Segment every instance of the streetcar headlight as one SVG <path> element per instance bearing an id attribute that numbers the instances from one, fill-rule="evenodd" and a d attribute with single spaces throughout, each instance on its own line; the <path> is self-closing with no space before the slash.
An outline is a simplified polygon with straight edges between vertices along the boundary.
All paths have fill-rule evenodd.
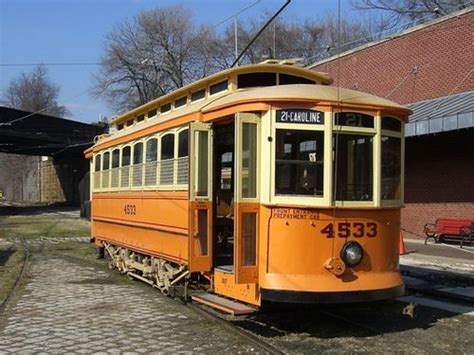
<path id="1" fill-rule="evenodd" d="M 341 251 L 340 256 L 347 266 L 352 267 L 356 266 L 357 265 L 361 262 L 363 254 L 363 252 L 362 248 L 359 243 L 352 241 L 350 241 L 344 245 Z"/>

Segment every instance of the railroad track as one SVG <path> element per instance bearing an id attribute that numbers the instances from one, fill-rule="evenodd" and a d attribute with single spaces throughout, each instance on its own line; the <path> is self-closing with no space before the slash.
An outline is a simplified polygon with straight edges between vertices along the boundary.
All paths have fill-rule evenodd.
<path id="1" fill-rule="evenodd" d="M 24 238 L 22 236 L 19 240 L 24 252 L 24 255 L 22 267 L 20 272 L 16 279 L 12 288 L 3 302 L 0 306 L 0 313 L 2 313 L 13 296 L 16 292 L 23 278 L 30 259 L 30 250 Z"/>
<path id="2" fill-rule="evenodd" d="M 224 318 L 219 314 L 213 310 L 205 306 L 202 306 L 192 302 L 186 302 L 187 307 L 197 314 L 209 320 L 217 323 L 225 328 L 234 334 L 238 337 L 254 345 L 258 352 L 263 352 L 273 354 L 284 354 L 284 351 L 277 347 L 271 344 L 255 334 L 251 333 L 232 323 L 232 321 Z"/>

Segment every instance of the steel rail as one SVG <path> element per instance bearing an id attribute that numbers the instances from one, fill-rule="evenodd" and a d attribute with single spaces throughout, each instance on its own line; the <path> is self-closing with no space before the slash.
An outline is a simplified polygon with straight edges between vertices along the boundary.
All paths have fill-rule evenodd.
<path id="1" fill-rule="evenodd" d="M 251 333 L 246 331 L 239 327 L 233 324 L 229 321 L 200 306 L 195 303 L 191 302 L 187 302 L 186 305 L 187 307 L 197 314 L 211 321 L 213 321 L 221 325 L 228 330 L 236 334 L 240 338 L 244 339 L 249 342 L 253 344 L 256 348 L 261 349 L 263 352 L 273 354 L 284 354 L 285 352 L 255 335 Z"/>
<path id="2" fill-rule="evenodd" d="M 7 296 L 0 306 L 0 313 L 3 313 L 8 304 L 17 290 L 24 276 L 29 262 L 30 256 L 30 251 L 24 238 L 25 237 L 21 237 L 21 244 L 23 247 L 24 252 L 22 268 L 15 281 L 13 286 L 9 292 Z"/>

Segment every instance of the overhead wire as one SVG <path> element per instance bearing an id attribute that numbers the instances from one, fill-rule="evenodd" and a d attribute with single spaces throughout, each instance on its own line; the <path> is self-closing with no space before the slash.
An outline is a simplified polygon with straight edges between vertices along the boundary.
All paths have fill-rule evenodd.
<path id="1" fill-rule="evenodd" d="M 93 62 L 85 62 L 69 63 L 65 62 L 63 63 L 57 62 L 59 63 L 30 63 L 16 64 L 8 63 L 0 64 L 0 66 L 6 67 L 9 66 L 24 66 L 45 65 L 62 66 L 60 65 L 68 66 L 72 66 L 85 65 L 90 66 L 94 65 L 98 65 L 101 63 Z M 263 0 L 256 0 L 256 1 L 247 6 L 242 8 L 232 15 L 228 17 L 216 24 L 210 28 L 216 28 L 224 23 L 237 16 L 258 4 Z M 48 106 L 24 116 L 8 122 L 0 122 L 0 126 L 7 126 L 25 119 L 32 116 L 43 112 L 56 105 L 50 105 Z M 66 101 L 80 96 L 89 91 L 88 89 L 81 92 L 66 99 Z"/>

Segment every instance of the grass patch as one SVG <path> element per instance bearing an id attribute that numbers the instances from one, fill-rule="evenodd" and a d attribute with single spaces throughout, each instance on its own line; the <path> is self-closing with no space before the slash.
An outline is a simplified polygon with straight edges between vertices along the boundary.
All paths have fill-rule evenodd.
<path id="1" fill-rule="evenodd" d="M 22 247 L 15 248 L 11 247 L 0 249 L 0 304 L 3 304 L 11 291 L 15 283 L 21 272 L 24 260 L 24 251 Z"/>
<path id="2" fill-rule="evenodd" d="M 15 238 L 21 236 L 27 238 L 39 238 L 43 237 L 50 238 L 75 237 L 81 237 L 90 236 L 90 224 L 88 221 L 77 218 L 71 218 L 60 216 L 9 216 L 0 218 L 0 238 Z"/>

